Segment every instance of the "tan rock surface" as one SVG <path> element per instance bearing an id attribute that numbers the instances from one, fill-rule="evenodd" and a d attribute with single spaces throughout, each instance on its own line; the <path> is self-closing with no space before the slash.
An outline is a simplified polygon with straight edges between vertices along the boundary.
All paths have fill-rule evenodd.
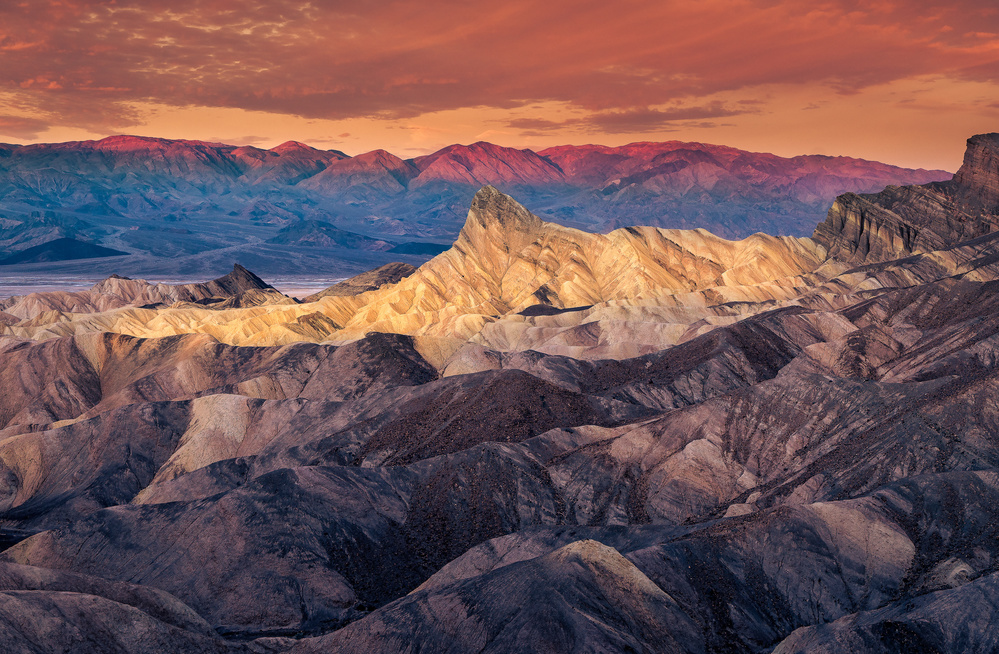
<path id="1" fill-rule="evenodd" d="M 113 275 L 95 285 L 87 291 L 34 293 L 23 296 L 15 296 L 0 302 L 0 308 L 6 313 L 25 320 L 40 316 L 48 312 L 69 313 L 89 313 L 102 312 L 128 306 L 168 305 L 180 302 L 190 303 L 216 298 L 222 301 L 228 300 L 228 306 L 252 306 L 260 304 L 294 302 L 271 287 L 258 277 L 236 263 L 232 273 L 205 283 L 173 285 L 136 280 Z"/>
<path id="2" fill-rule="evenodd" d="M 476 194 L 466 223 L 453 247 L 401 280 L 355 296 L 333 295 L 305 305 L 284 304 L 214 310 L 184 304 L 156 311 L 127 308 L 83 315 L 73 313 L 74 305 L 66 305 L 4 329 L 6 333 L 23 338 L 40 339 L 91 331 L 109 331 L 145 337 L 204 332 L 224 343 L 250 345 L 284 344 L 302 340 L 351 340 L 373 331 L 468 339 L 501 318 L 504 324 L 477 338 L 480 342 L 505 349 L 540 347 L 558 332 L 614 314 L 625 329 L 613 331 L 640 344 L 621 348 L 618 342 L 593 349 L 592 356 L 629 356 L 673 344 L 691 322 L 720 316 L 749 315 L 760 307 L 737 309 L 717 306 L 730 303 L 758 304 L 795 297 L 824 258 L 824 251 L 809 239 L 755 235 L 742 241 L 727 241 L 702 230 L 667 230 L 644 227 L 620 229 L 605 235 L 591 234 L 541 221 L 511 198 L 488 186 Z M 559 309 L 594 306 L 601 315 L 573 314 L 544 332 L 525 334 L 535 326 L 518 314 L 536 305 Z M 677 325 L 668 328 L 642 326 L 648 307 L 683 314 Z M 591 347 L 570 334 L 551 344 L 551 350 L 585 355 Z"/>

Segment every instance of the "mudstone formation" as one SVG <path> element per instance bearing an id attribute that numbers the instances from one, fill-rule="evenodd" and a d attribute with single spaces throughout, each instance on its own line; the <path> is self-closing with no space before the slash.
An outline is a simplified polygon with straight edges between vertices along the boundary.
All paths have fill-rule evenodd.
<path id="1" fill-rule="evenodd" d="M 241 266 L 215 281 L 175 287 L 113 276 L 86 292 L 34 294 L 0 303 L 0 647 L 11 652 L 858 652 L 992 652 L 999 646 L 999 241 L 999 133 L 970 138 L 965 163 L 953 180 L 840 196 L 811 238 L 757 235 L 733 242 L 703 231 L 630 226 L 597 235 L 545 221 L 488 185 L 476 194 L 455 245 L 418 268 L 401 264 L 382 267 L 301 301 L 284 296 Z M 416 173 L 383 153 L 369 157 L 393 172 L 381 182 Z M 368 179 L 358 162 L 336 160 L 344 175 Z M 343 178 L 319 172 L 310 183 L 333 185 Z"/>

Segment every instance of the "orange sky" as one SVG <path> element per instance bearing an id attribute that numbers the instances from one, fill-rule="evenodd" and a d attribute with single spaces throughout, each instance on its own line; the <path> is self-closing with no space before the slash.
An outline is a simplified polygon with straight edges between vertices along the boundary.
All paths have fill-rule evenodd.
<path id="1" fill-rule="evenodd" d="M 789 155 L 811 153 L 844 154 L 912 166 L 957 169 L 968 135 L 999 130 L 999 4 L 992 0 L 830 0 L 568 1 L 350 0 L 277 1 L 179 0 L 163 11 L 133 0 L 0 2 L 0 141 L 19 143 L 97 138 L 115 133 L 211 140 L 268 147 L 292 139 L 353 154 L 381 147 L 405 157 L 480 139 L 505 145 L 538 149 L 560 143 L 620 144 L 638 140 L 694 140 Z"/>

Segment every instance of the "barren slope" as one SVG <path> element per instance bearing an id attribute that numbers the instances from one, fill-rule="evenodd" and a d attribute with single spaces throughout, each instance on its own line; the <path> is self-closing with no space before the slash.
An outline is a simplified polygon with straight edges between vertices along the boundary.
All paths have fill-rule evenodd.
<path id="1" fill-rule="evenodd" d="M 380 270 L 339 293 L 305 304 L 233 306 L 260 290 L 218 280 L 206 292 L 235 294 L 221 310 L 181 304 L 3 316 L 0 360 L 0 539 L 0 647 L 14 651 L 59 650 L 64 642 L 109 643 L 119 651 L 262 652 L 550 652 L 992 651 L 999 551 L 999 249 L 994 134 L 972 138 L 965 166 L 952 183 L 895 189 L 865 200 L 857 221 L 839 219 L 858 195 L 841 199 L 812 240 L 756 236 L 735 243 L 704 233 L 635 228 L 596 235 L 546 223 L 494 188 L 479 191 L 455 246 L 407 276 Z M 152 290 L 128 280 L 108 280 L 122 302 Z M 456 171 L 458 152 L 439 164 Z"/>

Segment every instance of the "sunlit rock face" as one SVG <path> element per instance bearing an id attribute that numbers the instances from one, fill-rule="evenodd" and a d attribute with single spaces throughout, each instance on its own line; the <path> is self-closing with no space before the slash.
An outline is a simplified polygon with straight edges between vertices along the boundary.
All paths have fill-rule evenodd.
<path id="1" fill-rule="evenodd" d="M 634 227 L 596 235 L 547 222 L 492 186 L 477 192 L 455 246 L 415 270 L 402 264 L 375 269 L 298 303 L 243 269 L 207 284 L 165 287 L 112 277 L 85 294 L 41 295 L 7 304 L 0 324 L 0 650 L 61 651 L 80 640 L 124 652 L 530 652 L 621 651 L 686 652 L 993 651 L 999 521 L 999 242 L 992 229 L 995 135 L 972 137 L 965 165 L 954 181 L 840 198 L 812 239 L 758 235 L 732 242 L 706 232 Z"/>
<path id="2" fill-rule="evenodd" d="M 473 200 L 467 220 L 452 248 L 412 272 L 404 267 L 351 282 L 350 287 L 374 289 L 360 294 L 331 290 L 306 299 L 315 301 L 299 305 L 273 294 L 242 305 L 255 306 L 251 312 L 229 312 L 235 301 L 205 307 L 186 304 L 153 313 L 136 306 L 98 315 L 85 313 L 92 304 L 72 302 L 77 296 L 49 296 L 20 301 L 26 308 L 13 304 L 10 312 L 37 319 L 11 327 L 10 334 L 32 338 L 96 331 L 112 331 L 145 337 L 204 331 L 227 343 L 267 345 L 303 340 L 347 340 L 375 331 L 464 340 L 478 335 L 481 342 L 503 349 L 531 349 L 542 345 L 520 334 L 534 317 L 546 318 L 545 310 L 586 309 L 578 315 L 559 318 L 566 330 L 585 320 L 594 311 L 622 311 L 625 317 L 648 310 L 677 311 L 687 322 L 733 313 L 722 304 L 772 302 L 794 296 L 803 281 L 799 277 L 818 268 L 826 252 L 811 240 L 758 234 L 741 241 L 726 241 L 703 230 L 685 231 L 639 227 L 616 230 L 606 235 L 592 234 L 542 221 L 513 199 L 492 187 L 484 187 Z M 644 352 L 672 344 L 677 328 L 667 335 L 654 329 L 640 340 Z M 601 349 L 600 356 L 616 356 L 628 337 Z M 169 287 L 142 299 L 183 295 L 180 289 Z M 109 301 L 96 306 L 102 310 L 122 307 Z M 59 314 L 41 315 L 45 310 L 59 310 Z M 214 288 L 203 293 L 226 294 Z"/>
<path id="3" fill-rule="evenodd" d="M 951 187 L 962 202 L 971 206 L 980 208 L 982 213 L 994 215 L 999 213 L 999 133 L 988 133 L 974 136 L 968 140 L 968 145 L 962 167 L 955 176 Z"/>

